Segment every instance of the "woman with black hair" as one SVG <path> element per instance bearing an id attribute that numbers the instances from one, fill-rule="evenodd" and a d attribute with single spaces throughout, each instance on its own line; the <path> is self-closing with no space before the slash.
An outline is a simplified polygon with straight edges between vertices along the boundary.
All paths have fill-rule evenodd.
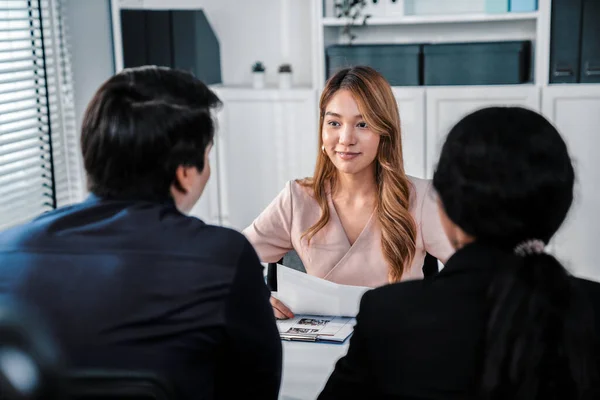
<path id="1" fill-rule="evenodd" d="M 446 232 L 456 251 L 439 274 L 431 280 L 398 283 L 367 292 L 363 298 L 354 335 L 347 355 L 339 361 L 320 398 L 453 399 L 600 399 L 598 388 L 600 296 L 600 284 L 572 277 L 559 261 L 545 251 L 545 247 L 563 222 L 573 201 L 574 171 L 565 143 L 554 127 L 539 114 L 523 108 L 496 108 L 480 110 L 466 117 L 451 130 L 444 145 L 433 182 L 438 195 L 439 212 Z"/>

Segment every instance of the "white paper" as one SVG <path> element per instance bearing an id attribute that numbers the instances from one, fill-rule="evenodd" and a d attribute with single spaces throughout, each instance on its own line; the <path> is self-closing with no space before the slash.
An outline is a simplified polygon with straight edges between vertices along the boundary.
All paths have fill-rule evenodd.
<path id="1" fill-rule="evenodd" d="M 358 286 L 341 285 L 297 271 L 277 264 L 277 292 L 276 297 L 286 305 L 294 314 L 313 315 L 322 315 L 352 317 L 357 315 L 362 295 L 371 288 Z"/>

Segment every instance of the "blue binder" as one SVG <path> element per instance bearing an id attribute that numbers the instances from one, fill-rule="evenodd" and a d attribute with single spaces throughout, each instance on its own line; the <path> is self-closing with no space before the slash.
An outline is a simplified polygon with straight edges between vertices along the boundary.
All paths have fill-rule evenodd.
<path id="1" fill-rule="evenodd" d="M 600 83 L 600 42 L 598 38 L 600 37 L 600 1 L 596 0 L 584 0 L 583 7 L 581 50 L 580 75 L 580 83 Z"/>
<path id="2" fill-rule="evenodd" d="M 580 74 L 581 40 L 582 0 L 553 0 L 551 14 L 551 38 L 550 67 L 550 83 L 579 83 Z"/>

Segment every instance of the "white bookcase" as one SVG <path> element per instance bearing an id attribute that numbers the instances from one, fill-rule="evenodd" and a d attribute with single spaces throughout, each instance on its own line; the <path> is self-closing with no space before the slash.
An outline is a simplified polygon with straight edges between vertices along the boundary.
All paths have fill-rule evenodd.
<path id="1" fill-rule="evenodd" d="M 397 44 L 499 41 L 530 40 L 533 44 L 533 55 L 534 81 L 537 86 L 548 83 L 549 43 L 551 0 L 539 0 L 538 11 L 525 13 L 513 12 L 498 14 L 484 14 L 485 0 L 467 0 L 459 1 L 437 0 L 378 0 L 375 5 L 372 0 L 367 0 L 368 4 L 361 15 L 371 14 L 364 26 L 360 17 L 351 29 L 357 36 L 353 43 L 358 44 L 366 43 L 373 44 L 380 43 Z M 332 44 L 345 44 L 349 41 L 343 33 L 344 26 L 349 22 L 343 18 L 336 18 L 334 14 L 334 0 L 312 0 L 316 30 L 314 34 L 313 77 L 316 89 L 324 86 L 326 68 L 325 49 Z M 423 14 L 405 15 L 406 3 L 411 1 L 416 5 L 415 9 Z M 440 11 L 437 15 L 433 13 L 433 9 Z"/>
<path id="2" fill-rule="evenodd" d="M 351 28 L 356 37 L 353 43 L 358 44 L 396 43 L 401 44 L 529 40 L 532 44 L 533 84 L 498 86 L 441 86 L 395 87 L 403 129 L 404 156 L 407 172 L 419 177 L 432 177 L 440 145 L 448 129 L 463 116 L 481 107 L 492 105 L 522 105 L 540 111 L 540 89 L 548 83 L 551 0 L 540 0 L 536 12 L 485 14 L 485 0 L 376 0 L 367 0 L 368 4 L 363 10 L 362 15 L 371 14 L 364 26 L 361 18 L 357 18 L 358 23 Z M 313 42 L 313 79 L 315 90 L 322 88 L 326 77 L 326 47 L 336 44 L 347 44 L 348 40 L 343 31 L 347 21 L 343 18 L 336 18 L 334 11 L 334 0 L 313 0 Z"/>

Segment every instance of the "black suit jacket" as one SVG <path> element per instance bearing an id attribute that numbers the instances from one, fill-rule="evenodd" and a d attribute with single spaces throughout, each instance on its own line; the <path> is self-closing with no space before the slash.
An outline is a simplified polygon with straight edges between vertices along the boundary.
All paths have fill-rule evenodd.
<path id="1" fill-rule="evenodd" d="M 172 203 L 164 204 L 135 201 L 102 200 L 92 195 L 86 202 L 47 214 L 28 224 L 0 233 L 0 296 L 15 298 L 35 306 L 48 323 L 64 349 L 70 367 L 101 367 L 152 370 L 170 381 L 183 399 L 277 398 L 281 374 L 281 345 L 259 261 L 249 242 L 239 232 L 205 224 L 201 221 L 178 212 Z"/>
<path id="2" fill-rule="evenodd" d="M 497 266 L 509 257 L 516 257 L 493 248 L 477 244 L 471 244 L 455 253 L 440 273 L 433 278 L 390 285 L 367 292 L 362 299 L 356 327 L 347 355 L 339 361 L 319 399 L 375 399 L 434 400 L 469 399 L 475 393 L 483 354 L 483 342 L 488 316 L 487 292 Z M 594 282 L 573 278 L 591 300 L 596 315 L 600 317 L 600 284 Z"/>

